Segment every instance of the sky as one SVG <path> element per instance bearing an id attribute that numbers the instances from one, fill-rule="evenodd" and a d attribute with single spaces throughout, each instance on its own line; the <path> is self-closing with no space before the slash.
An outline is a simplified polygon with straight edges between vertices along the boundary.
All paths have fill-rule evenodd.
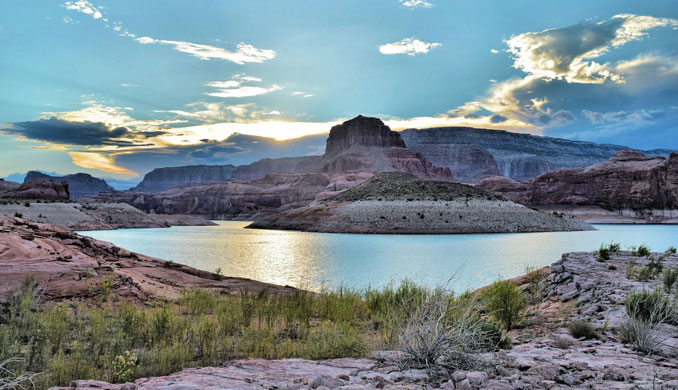
<path id="1" fill-rule="evenodd" d="M 673 1 L 554 1 L 344 0 L 249 0 L 179 1 L 76 0 L 72 1 L 0 2 L 0 177 L 35 169 L 64 174 L 80 172 L 121 180 L 137 181 L 154 167 L 200 164 L 247 163 L 292 144 L 295 155 L 322 153 L 323 137 L 296 138 L 328 132 L 331 126 L 360 114 L 380 117 L 395 130 L 415 127 L 468 126 L 623 145 L 641 149 L 678 148 L 678 5 Z M 283 142 L 233 135 L 269 137 Z"/>

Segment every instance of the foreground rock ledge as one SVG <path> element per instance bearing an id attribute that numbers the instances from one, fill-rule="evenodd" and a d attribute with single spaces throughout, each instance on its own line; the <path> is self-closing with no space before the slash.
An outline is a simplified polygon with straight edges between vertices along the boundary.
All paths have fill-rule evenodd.
<path id="1" fill-rule="evenodd" d="M 515 344 L 512 350 L 479 355 L 491 365 L 486 371 L 454 371 L 441 380 L 432 380 L 422 369 L 402 370 L 392 363 L 398 356 L 397 352 L 374 352 L 369 359 L 346 358 L 320 361 L 297 359 L 270 360 L 252 359 L 228 362 L 222 367 L 191 368 L 163 377 L 137 379 L 134 383 L 116 384 L 90 380 L 73 381 L 70 388 L 119 390 L 202 389 L 234 389 L 238 390 L 275 389 L 423 389 L 431 388 L 515 390 L 524 389 L 678 389 L 678 326 L 662 325 L 660 337 L 665 340 L 661 350 L 650 356 L 637 353 L 618 341 L 618 326 L 626 317 L 623 306 L 624 299 L 631 291 L 659 287 L 659 281 L 639 282 L 625 278 L 625 265 L 632 260 L 644 266 L 649 258 L 635 257 L 624 251 L 604 262 L 598 262 L 592 253 L 568 253 L 549 268 L 541 301 L 530 308 L 525 327 L 511 332 Z M 585 319 L 598 328 L 599 338 L 588 340 L 571 338 L 564 326 L 574 319 Z M 678 256 L 670 255 L 663 260 L 665 267 L 678 268 Z M 525 278 L 516 278 L 519 283 Z"/>
<path id="2" fill-rule="evenodd" d="M 5 301 L 10 294 L 18 289 L 29 275 L 34 277 L 43 290 L 43 298 L 51 299 L 88 298 L 99 293 L 97 287 L 104 281 L 111 281 L 113 285 L 111 293 L 122 298 L 135 299 L 143 301 L 154 298 L 175 299 L 183 289 L 205 288 L 235 293 L 244 290 L 255 292 L 267 290 L 273 293 L 282 293 L 296 290 L 290 287 L 283 287 L 242 278 L 222 277 L 187 266 L 142 255 L 117 247 L 110 243 L 80 235 L 59 226 L 32 222 L 19 218 L 0 216 L 0 302 Z"/>

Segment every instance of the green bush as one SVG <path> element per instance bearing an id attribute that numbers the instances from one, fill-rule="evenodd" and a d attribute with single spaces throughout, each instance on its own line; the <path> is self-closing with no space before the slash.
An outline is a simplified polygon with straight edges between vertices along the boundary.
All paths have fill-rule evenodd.
<path id="1" fill-rule="evenodd" d="M 606 246 L 602 244 L 596 254 L 597 260 L 602 262 L 610 259 L 611 254 L 615 254 L 619 252 L 621 248 L 620 244 L 612 242 Z"/>
<path id="2" fill-rule="evenodd" d="M 507 331 L 515 327 L 523 318 L 526 305 L 526 299 L 517 283 L 509 281 L 497 281 L 482 291 L 481 298 L 484 303 L 485 310 L 494 318 L 503 325 Z"/>
<path id="3" fill-rule="evenodd" d="M 619 330 L 620 341 L 626 344 L 630 344 L 632 349 L 647 354 L 652 354 L 659 348 L 660 342 L 656 334 L 654 325 L 647 322 L 631 318 L 631 319 L 625 321 L 620 325 Z"/>
<path id="4" fill-rule="evenodd" d="M 19 218 L 23 218 L 23 214 L 18 212 L 15 212 L 14 217 Z"/>
<path id="5" fill-rule="evenodd" d="M 670 246 L 665 252 L 667 254 L 676 254 L 677 252 L 676 248 L 674 246 Z"/>
<path id="6" fill-rule="evenodd" d="M 637 248 L 633 248 L 632 251 L 632 256 L 641 257 L 645 257 L 649 256 L 651 252 L 650 248 L 647 245 L 643 244 Z"/>
<path id="7" fill-rule="evenodd" d="M 526 271 L 525 278 L 528 285 L 527 290 L 530 296 L 530 300 L 532 304 L 538 303 L 541 299 L 542 294 L 545 282 L 545 276 L 541 269 L 535 266 L 527 266 Z"/>
<path id="8" fill-rule="evenodd" d="M 662 294 L 660 290 L 649 291 L 645 290 L 638 292 L 631 292 L 627 297 L 624 302 L 625 309 L 627 313 L 632 319 L 653 324 L 664 322 L 671 319 L 673 314 L 673 308 L 668 297 Z"/>
<path id="9" fill-rule="evenodd" d="M 596 338 L 598 337 L 597 333 L 593 327 L 590 322 L 583 320 L 576 320 L 568 324 L 567 328 L 569 332 L 573 337 L 577 339 L 581 338 L 590 339 Z"/>
<path id="10" fill-rule="evenodd" d="M 678 280 L 678 268 L 674 269 L 668 269 L 664 270 L 663 275 L 663 284 L 665 291 L 669 294 L 671 293 L 673 286 L 677 284 L 676 283 Z"/>

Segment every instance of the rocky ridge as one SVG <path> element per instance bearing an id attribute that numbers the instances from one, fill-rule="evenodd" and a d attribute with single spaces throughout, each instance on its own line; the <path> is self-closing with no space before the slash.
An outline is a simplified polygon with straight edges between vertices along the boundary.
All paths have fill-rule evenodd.
<path id="1" fill-rule="evenodd" d="M 427 234 L 554 231 L 591 230 L 590 226 L 571 217 L 561 217 L 532 210 L 524 206 L 470 186 L 457 183 L 421 180 L 404 172 L 379 173 L 367 181 L 340 193 L 315 202 L 307 206 L 257 218 L 247 228 L 255 228 L 347 233 L 404 233 Z"/>
<path id="2" fill-rule="evenodd" d="M 574 214 L 577 207 L 597 207 L 603 210 L 616 212 L 619 216 L 626 215 L 655 222 L 678 217 L 678 154 L 671 154 L 668 158 L 647 156 L 640 152 L 628 150 L 618 152 L 607 161 L 584 168 L 567 169 L 551 172 L 523 182 L 518 182 L 502 177 L 497 177 L 485 179 L 479 183 L 478 187 L 524 204 L 543 206 L 547 206 L 554 210 L 561 206 L 563 211 Z"/>
<path id="3" fill-rule="evenodd" d="M 112 191 L 114 188 L 107 184 L 105 180 L 97 178 L 85 173 L 80 173 L 61 176 L 52 176 L 36 171 L 29 171 L 24 179 L 24 183 L 26 183 L 37 180 L 51 180 L 57 182 L 64 182 L 68 183 L 68 188 L 71 200 L 77 200 L 93 196 L 101 192 Z"/>

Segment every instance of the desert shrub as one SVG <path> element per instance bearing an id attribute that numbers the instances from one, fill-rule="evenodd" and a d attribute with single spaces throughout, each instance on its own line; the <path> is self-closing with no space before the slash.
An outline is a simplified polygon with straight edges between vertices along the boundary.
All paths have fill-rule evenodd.
<path id="1" fill-rule="evenodd" d="M 484 303 L 485 310 L 494 318 L 503 325 L 506 330 L 510 330 L 522 320 L 526 305 L 526 300 L 520 288 L 515 282 L 507 281 L 497 281 L 482 291 L 481 298 Z"/>
<path id="2" fill-rule="evenodd" d="M 608 270 L 613 271 L 617 270 L 618 269 L 617 266 L 611 264 L 609 265 L 608 266 Z"/>
<path id="3" fill-rule="evenodd" d="M 28 201 L 27 200 L 24 204 L 25 207 L 30 207 L 30 202 Z"/>
<path id="4" fill-rule="evenodd" d="M 674 246 L 670 246 L 665 252 L 665 254 L 676 254 L 677 252 L 676 248 Z"/>
<path id="5" fill-rule="evenodd" d="M 529 294 L 531 303 L 535 304 L 541 300 L 541 296 L 543 291 L 545 280 L 544 274 L 541 269 L 535 266 L 527 266 L 526 269 L 525 279 L 526 279 L 528 285 L 527 290 Z"/>
<path id="6" fill-rule="evenodd" d="M 23 360 L 16 357 L 12 357 L 0 362 L 0 389 L 5 390 L 20 390 L 34 388 L 34 379 L 38 374 L 27 372 L 23 372 L 20 370 L 16 370 L 15 366 L 21 366 Z"/>
<path id="7" fill-rule="evenodd" d="M 18 212 L 15 212 L 14 217 L 19 218 L 23 218 L 23 214 Z"/>
<path id="8" fill-rule="evenodd" d="M 223 280 L 223 271 L 221 267 L 217 268 L 216 268 L 213 274 L 213 278 L 218 281 Z"/>
<path id="9" fill-rule="evenodd" d="M 651 252 L 650 248 L 647 245 L 643 244 L 636 248 L 632 248 L 632 256 L 641 257 L 645 257 L 649 256 Z"/>
<path id="10" fill-rule="evenodd" d="M 656 324 L 667 321 L 672 317 L 674 308 L 672 306 L 668 297 L 662 294 L 660 290 L 649 291 L 644 290 L 639 292 L 631 292 L 626 298 L 624 302 L 625 309 L 628 315 L 633 319 L 638 321 Z"/>
<path id="11" fill-rule="evenodd" d="M 567 328 L 569 332 L 573 337 L 577 339 L 581 338 L 590 339 L 598 337 L 597 333 L 590 322 L 583 320 L 576 320 L 568 324 Z"/>
<path id="12" fill-rule="evenodd" d="M 444 359 L 446 366 L 456 368 L 468 364 L 471 360 L 469 353 L 497 348 L 488 344 L 487 329 L 479 315 L 479 311 L 475 300 L 455 297 L 441 289 L 436 290 L 422 296 L 419 304 L 413 305 L 406 300 L 393 307 L 391 327 L 396 336 L 396 347 L 404 353 L 402 360 L 397 363 L 404 367 L 425 367 L 431 370 Z"/>
<path id="13" fill-rule="evenodd" d="M 620 341 L 626 344 L 630 344 L 631 348 L 639 352 L 647 354 L 652 354 L 659 348 L 661 341 L 657 336 L 655 327 L 650 323 L 632 318 L 625 321 L 620 325 L 619 330 Z"/>
<path id="14" fill-rule="evenodd" d="M 115 357 L 112 363 L 112 380 L 117 383 L 121 383 L 130 381 L 133 379 L 137 364 L 137 358 L 134 354 L 129 351 L 124 351 L 126 352 Z"/>
<path id="15" fill-rule="evenodd" d="M 673 269 L 668 269 L 664 270 L 663 275 L 663 284 L 665 291 L 669 294 L 671 293 L 672 289 L 678 281 L 678 267 Z"/>
<path id="16" fill-rule="evenodd" d="M 560 338 L 556 339 L 555 344 L 556 348 L 563 349 L 568 349 L 573 345 L 573 341 L 569 338 L 565 337 L 558 337 Z"/>

